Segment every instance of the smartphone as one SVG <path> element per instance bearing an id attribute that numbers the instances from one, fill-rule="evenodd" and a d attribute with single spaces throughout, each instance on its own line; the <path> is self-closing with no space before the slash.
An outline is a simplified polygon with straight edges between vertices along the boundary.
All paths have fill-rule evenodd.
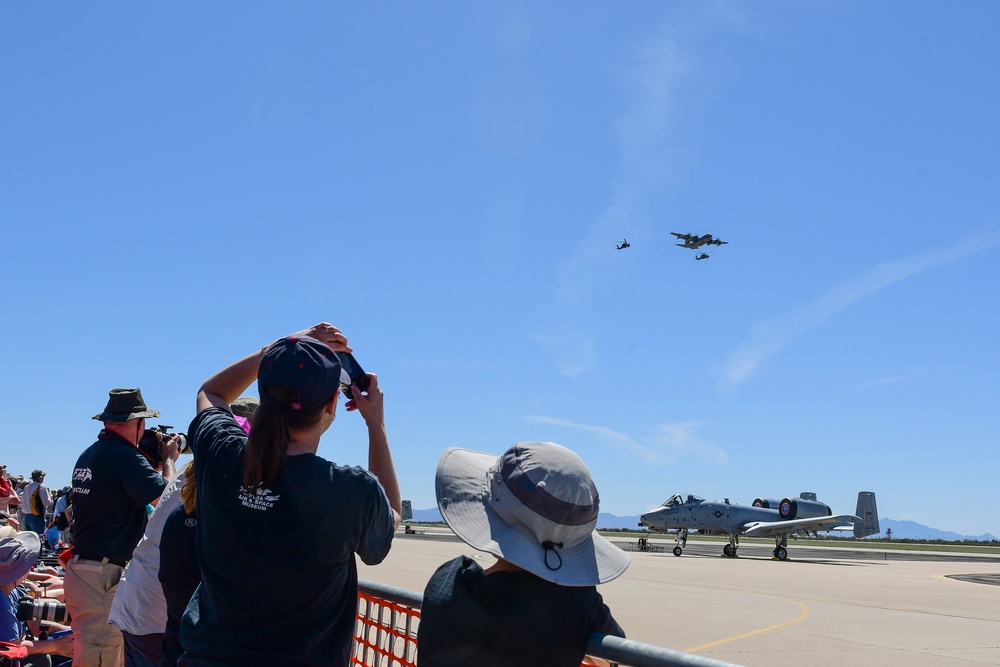
<path id="1" fill-rule="evenodd" d="M 342 392 L 347 399 L 352 399 L 351 387 L 356 386 L 362 391 L 366 391 L 370 383 L 370 380 L 365 372 L 351 353 L 343 352 L 338 352 L 337 354 L 341 364 L 341 386 Z"/>

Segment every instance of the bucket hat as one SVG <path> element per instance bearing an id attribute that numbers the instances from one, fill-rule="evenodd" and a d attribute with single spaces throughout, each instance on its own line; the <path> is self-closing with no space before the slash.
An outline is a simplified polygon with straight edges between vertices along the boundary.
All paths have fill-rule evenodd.
<path id="1" fill-rule="evenodd" d="M 104 411 L 92 418 L 104 422 L 125 422 L 139 418 L 160 417 L 160 412 L 147 407 L 138 388 L 134 389 L 126 389 L 118 388 L 110 390 L 108 403 Z"/>
<path id="2" fill-rule="evenodd" d="M 258 370 L 258 392 L 261 397 L 266 396 L 266 388 L 272 386 L 287 386 L 296 392 L 296 398 L 290 405 L 292 410 L 311 410 L 330 400 L 341 386 L 341 366 L 337 355 L 327 344 L 308 336 L 290 336 L 278 340 L 269 346 L 262 357 Z"/>
<path id="3" fill-rule="evenodd" d="M 32 471 L 31 476 L 32 481 L 37 481 L 45 477 L 46 473 L 41 469 L 37 469 Z"/>
<path id="4" fill-rule="evenodd" d="M 230 407 L 234 415 L 249 418 L 253 416 L 260 403 L 258 398 L 251 396 L 242 396 L 231 403 Z"/>
<path id="5" fill-rule="evenodd" d="M 32 531 L 25 531 L 19 532 L 9 527 L 2 527 L 0 531 L 0 585 L 11 583 L 27 573 L 34 565 L 40 553 L 41 543 L 39 536 Z"/>
<path id="6" fill-rule="evenodd" d="M 442 455 L 437 468 L 435 484 L 438 506 L 445 521 L 458 537 L 472 547 L 503 559 L 548 581 L 564 586 L 589 586 L 610 581 L 621 575 L 629 565 L 628 555 L 595 532 L 599 510 L 599 496 L 585 463 L 573 451 L 554 443 L 521 442 L 499 456 L 460 448 L 450 448 Z"/>

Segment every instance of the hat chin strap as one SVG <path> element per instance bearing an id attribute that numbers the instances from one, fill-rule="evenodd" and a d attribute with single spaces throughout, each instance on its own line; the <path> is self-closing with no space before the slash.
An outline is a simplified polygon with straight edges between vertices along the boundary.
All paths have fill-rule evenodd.
<path id="1" fill-rule="evenodd" d="M 561 555 L 556 550 L 556 548 L 562 548 L 564 543 L 556 543 L 549 541 L 542 542 L 542 547 L 544 551 L 544 563 L 547 569 L 553 571 L 557 571 L 562 567 L 563 563 Z M 554 568 L 549 561 L 549 555 L 550 553 L 554 554 L 557 560 Z"/>

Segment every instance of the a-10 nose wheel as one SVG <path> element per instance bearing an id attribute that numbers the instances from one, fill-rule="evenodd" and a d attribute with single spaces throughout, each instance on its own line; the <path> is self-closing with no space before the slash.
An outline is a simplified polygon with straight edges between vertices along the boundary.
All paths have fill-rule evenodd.
<path id="1" fill-rule="evenodd" d="M 688 534 L 688 528 L 682 528 L 678 530 L 675 541 L 675 546 L 672 553 L 677 557 L 681 556 L 683 552 L 683 549 L 686 545 Z"/>

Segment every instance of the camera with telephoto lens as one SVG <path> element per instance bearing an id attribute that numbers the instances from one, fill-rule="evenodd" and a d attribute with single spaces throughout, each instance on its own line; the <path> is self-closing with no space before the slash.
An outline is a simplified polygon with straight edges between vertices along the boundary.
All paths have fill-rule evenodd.
<path id="1" fill-rule="evenodd" d="M 137 446 L 140 451 L 148 458 L 155 463 L 162 463 L 163 459 L 163 448 L 162 441 L 175 434 L 169 432 L 174 426 L 166 425 L 159 425 L 145 430 Z M 178 454 L 184 454 L 189 453 L 186 433 L 178 433 Z"/>
<path id="2" fill-rule="evenodd" d="M 17 620 L 24 622 L 31 620 L 42 622 L 50 622 L 66 624 L 70 623 L 70 617 L 65 604 L 52 600 L 42 600 L 22 597 L 19 601 L 16 614 Z"/>

